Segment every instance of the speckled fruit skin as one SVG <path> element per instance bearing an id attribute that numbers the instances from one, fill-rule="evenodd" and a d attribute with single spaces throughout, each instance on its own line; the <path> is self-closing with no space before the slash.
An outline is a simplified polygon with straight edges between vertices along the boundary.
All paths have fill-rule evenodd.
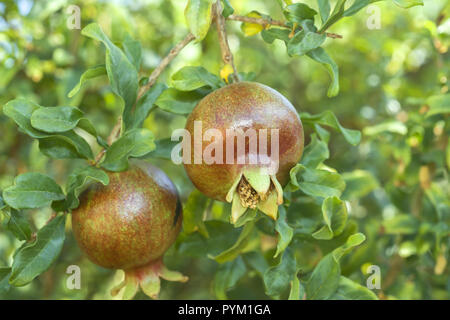
<path id="1" fill-rule="evenodd" d="M 110 182 L 106 187 L 99 183 L 92 186 L 84 192 L 80 198 L 81 205 L 72 212 L 72 226 L 75 237 L 82 250 L 89 258 L 93 262 L 100 266 L 107 268 L 127 270 L 146 265 L 160 258 L 175 240 L 181 228 L 182 218 L 181 206 L 176 188 L 164 172 L 157 168 L 145 162 L 134 162 L 126 172 L 108 172 Z"/>
<path id="2" fill-rule="evenodd" d="M 245 131 L 253 127 L 258 133 L 258 129 L 268 129 L 268 144 L 270 153 L 270 129 L 279 129 L 279 169 L 276 176 L 281 185 L 285 185 L 289 178 L 289 171 L 300 159 L 303 152 L 304 142 L 303 126 L 297 112 L 292 104 L 277 91 L 263 84 L 252 82 L 240 82 L 226 86 L 211 93 L 201 100 L 187 119 L 186 128 L 194 138 L 194 121 L 202 121 L 202 131 L 212 128 L 219 129 L 226 138 L 226 129 L 239 128 Z M 191 141 L 192 159 L 191 164 L 184 164 L 187 174 L 195 186 L 207 196 L 220 201 L 226 201 L 226 196 L 234 182 L 239 176 L 245 165 L 231 164 L 194 164 L 193 158 L 194 150 L 194 140 L 192 137 Z M 205 148 L 210 142 L 203 142 L 202 149 L 202 155 Z M 224 141 L 223 153 L 225 158 L 227 154 Z"/>

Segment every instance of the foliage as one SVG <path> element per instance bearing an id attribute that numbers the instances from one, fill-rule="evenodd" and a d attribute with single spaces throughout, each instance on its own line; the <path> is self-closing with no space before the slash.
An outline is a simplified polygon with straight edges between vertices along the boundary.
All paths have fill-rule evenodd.
<path id="1" fill-rule="evenodd" d="M 231 81 L 232 70 L 221 62 L 214 17 L 215 0 L 164 1 L 104 2 L 87 1 L 5 1 L 0 3 L 0 106 L 0 121 L 3 137 L 0 142 L 0 298 L 68 298 L 81 299 L 110 298 L 109 291 L 115 279 L 114 274 L 89 262 L 79 251 L 66 216 L 79 205 L 79 194 L 91 183 L 109 184 L 105 171 L 127 170 L 129 158 L 144 158 L 165 170 L 180 190 L 184 211 L 183 231 L 165 258 L 166 264 L 190 276 L 186 284 L 162 283 L 162 298 L 275 299 L 449 299 L 450 291 L 448 260 L 450 247 L 450 212 L 448 170 L 450 166 L 449 117 L 450 108 L 449 75 L 450 4 L 443 0 L 374 0 L 247 1 L 220 0 L 226 19 L 228 35 L 240 79 L 262 82 L 282 92 L 296 106 L 305 128 L 306 146 L 302 161 L 292 168 L 277 222 L 251 209 L 233 226 L 229 223 L 230 205 L 208 199 L 193 187 L 182 168 L 169 161 L 173 143 L 169 138 L 174 129 L 184 127 L 185 119 L 202 97 Z M 195 38 L 147 91 L 148 75 L 189 30 Z M 76 264 L 82 268 L 82 285 L 80 291 L 66 288 L 67 266 Z M 82 30 L 67 28 L 67 5 L 80 5 Z M 370 289 L 365 286 L 373 264 L 381 269 L 381 289 Z M 365 24 L 372 10 L 381 11 L 382 30 L 369 30 Z M 231 21 L 239 14 L 265 23 Z M 114 129 L 119 136 L 107 138 Z"/>

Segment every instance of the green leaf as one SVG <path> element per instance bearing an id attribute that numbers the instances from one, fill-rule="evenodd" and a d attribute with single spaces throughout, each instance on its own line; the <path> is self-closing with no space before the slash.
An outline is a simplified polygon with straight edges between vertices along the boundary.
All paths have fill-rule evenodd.
<path id="1" fill-rule="evenodd" d="M 309 195 L 315 197 L 321 197 L 325 198 L 334 196 L 339 197 L 345 188 L 345 182 L 339 174 L 330 171 L 313 169 L 306 167 L 301 164 L 298 164 L 290 170 L 291 179 L 290 183 L 292 191 L 300 190 Z M 299 175 L 300 181 L 299 183 L 298 181 L 297 175 Z"/>
<path id="2" fill-rule="evenodd" d="M 207 34 L 211 24 L 212 18 L 212 7 L 214 0 L 188 0 L 188 2 L 184 12 L 186 21 L 189 28 L 192 34 L 196 37 L 197 41 L 203 40 Z"/>
<path id="3" fill-rule="evenodd" d="M 9 216 L 9 219 L 6 226 L 8 230 L 12 232 L 17 239 L 22 241 L 25 240 L 30 240 L 32 232 L 30 224 L 24 215 L 20 212 L 16 210 L 12 209 L 6 214 Z"/>
<path id="4" fill-rule="evenodd" d="M 50 136 L 32 127 L 30 119 L 34 111 L 40 108 L 40 106 L 30 101 L 23 99 L 16 99 L 8 102 L 3 108 L 3 113 L 10 118 L 14 120 L 21 130 L 33 138 L 45 138 Z"/>
<path id="5" fill-rule="evenodd" d="M 289 295 L 288 300 L 301 300 L 304 295 L 304 288 L 300 282 L 298 277 L 296 274 L 293 280 L 292 280 L 290 284 L 291 286 L 290 294 Z"/>
<path id="6" fill-rule="evenodd" d="M 78 83 L 68 94 L 68 97 L 71 98 L 78 93 L 82 86 L 87 80 L 95 78 L 101 76 L 106 75 L 107 73 L 105 65 L 99 65 L 90 68 L 87 70 L 82 74 Z"/>
<path id="7" fill-rule="evenodd" d="M 345 244 L 335 249 L 334 249 L 332 253 L 334 258 L 338 261 L 346 254 L 347 254 L 355 247 L 359 245 L 363 242 L 364 242 L 366 238 L 364 234 L 360 233 L 356 233 L 348 237 L 348 238 Z"/>
<path id="8" fill-rule="evenodd" d="M 234 10 L 229 1 L 230 0 L 221 0 L 222 2 L 223 8 L 222 15 L 226 18 L 235 12 L 234 11 Z"/>
<path id="9" fill-rule="evenodd" d="M 288 21 L 300 24 L 305 20 L 314 20 L 314 16 L 318 13 L 316 11 L 312 9 L 307 5 L 303 3 L 297 3 L 289 5 L 285 8 L 283 12 L 285 16 Z"/>
<path id="10" fill-rule="evenodd" d="M 424 5 L 423 0 L 393 0 L 395 4 L 403 8 L 410 8 L 414 6 L 422 5 L 422 6 Z"/>
<path id="11" fill-rule="evenodd" d="M 377 296 L 373 292 L 367 288 L 343 276 L 341 276 L 339 280 L 338 288 L 336 292 L 329 298 L 332 300 L 378 300 Z"/>
<path id="12" fill-rule="evenodd" d="M 49 133 L 55 133 L 68 131 L 76 127 L 78 123 L 83 116 L 83 112 L 77 108 L 69 106 L 61 106 L 59 107 L 41 107 L 33 112 L 30 120 L 33 127 L 39 130 Z"/>
<path id="13" fill-rule="evenodd" d="M 222 264 L 219 268 L 214 277 L 214 291 L 217 298 L 221 300 L 226 300 L 227 298 L 226 292 L 235 286 L 239 279 L 243 277 L 246 273 L 246 267 L 244 262 L 241 257 L 237 257 L 235 260 Z"/>
<path id="14" fill-rule="evenodd" d="M 367 136 L 377 136 L 381 133 L 386 132 L 394 133 L 402 135 L 406 135 L 408 131 L 408 129 L 405 124 L 399 121 L 388 120 L 388 121 L 377 124 L 373 126 L 369 126 L 364 128 L 363 130 L 363 134 Z"/>
<path id="15" fill-rule="evenodd" d="M 171 160 L 171 153 L 173 149 L 179 142 L 177 141 L 172 141 L 171 138 L 161 139 L 155 141 L 156 148 L 145 156 L 144 158 L 156 158 L 168 160 Z"/>
<path id="16" fill-rule="evenodd" d="M 368 5 L 369 4 L 377 1 L 379 0 L 355 0 L 352 5 L 345 10 L 343 16 L 350 16 L 355 14 Z"/>
<path id="17" fill-rule="evenodd" d="M 347 142 L 348 142 L 352 145 L 358 145 L 361 139 L 361 132 L 357 130 L 347 129 L 341 126 L 341 125 L 332 111 L 326 111 L 319 114 L 313 115 L 306 113 L 300 113 L 300 117 L 303 123 L 317 124 L 329 126 L 339 131 L 343 135 Z"/>
<path id="18" fill-rule="evenodd" d="M 330 155 L 327 143 L 317 138 L 317 134 L 311 134 L 311 142 L 305 147 L 301 162 L 304 166 L 309 167 L 314 169 L 325 160 L 329 158 Z"/>
<path id="19" fill-rule="evenodd" d="M 446 164 L 448 169 L 450 169 L 450 139 L 447 144 L 446 151 Z M 0 208 L 1 210 L 1 206 Z"/>
<path id="20" fill-rule="evenodd" d="M 163 110 L 171 113 L 185 115 L 190 114 L 199 101 L 203 98 L 203 95 L 195 91 L 191 92 L 185 92 L 177 90 L 174 88 L 169 88 L 162 93 L 159 97 L 155 103 L 159 108 Z"/>
<path id="21" fill-rule="evenodd" d="M 219 263 L 222 263 L 230 261 L 234 259 L 242 253 L 249 241 L 253 231 L 254 225 L 254 221 L 250 221 L 244 225 L 237 241 L 231 247 L 226 250 L 215 256 L 210 257 Z"/>
<path id="22" fill-rule="evenodd" d="M 171 78 L 171 83 L 174 88 L 181 91 L 192 91 L 201 87 L 208 86 L 213 89 L 216 89 L 220 87 L 222 83 L 219 77 L 213 74 L 208 72 L 205 68 L 201 67 L 191 66 L 186 66 L 177 71 Z"/>
<path id="23" fill-rule="evenodd" d="M 327 299 L 338 289 L 340 277 L 341 272 L 339 263 L 334 258 L 332 254 L 330 253 L 320 260 L 318 264 L 315 268 L 305 287 L 306 293 L 306 298 L 309 300 L 322 300 Z"/>
<path id="24" fill-rule="evenodd" d="M 254 270 L 262 277 L 267 269 L 269 268 L 269 266 L 262 253 L 263 252 L 257 251 L 253 251 L 245 253 L 242 256 L 248 266 Z"/>
<path id="25" fill-rule="evenodd" d="M 0 190 L 0 210 L 6 207 L 6 203 L 4 201 L 2 196 L 2 192 Z"/>
<path id="26" fill-rule="evenodd" d="M 332 97 L 336 96 L 339 92 L 339 73 L 337 64 L 333 60 L 326 52 L 323 48 L 320 47 L 310 51 L 307 53 L 308 57 L 321 64 L 325 67 L 331 76 L 332 82 L 327 93 L 328 97 Z"/>
<path id="27" fill-rule="evenodd" d="M 319 9 L 320 16 L 321 18 L 322 24 L 326 22 L 328 20 L 330 13 L 331 9 L 329 0 L 317 0 Z"/>
<path id="28" fill-rule="evenodd" d="M 91 23 L 82 30 L 82 34 L 86 36 L 102 42 L 106 48 L 106 68 L 108 76 L 113 92 L 122 98 L 124 102 L 123 118 L 126 129 L 129 127 L 131 112 L 136 101 L 138 86 L 138 74 L 135 67 L 122 50 L 112 43 L 110 39 L 105 34 L 97 23 Z"/>
<path id="29" fill-rule="evenodd" d="M 304 55 L 313 50 L 321 46 L 324 42 L 326 38 L 326 35 L 317 33 L 313 25 L 314 22 L 311 20 L 306 20 L 302 24 L 303 29 L 295 34 L 289 41 L 287 44 L 287 50 L 288 54 L 292 56 L 295 55 L 300 56 Z"/>
<path id="30" fill-rule="evenodd" d="M 418 231 L 420 223 L 416 218 L 411 215 L 405 214 L 399 214 L 390 219 L 383 221 L 384 232 L 388 234 L 397 234 L 395 235 L 404 234 L 414 234 Z"/>
<path id="31" fill-rule="evenodd" d="M 287 217 L 286 210 L 283 206 L 279 206 L 278 213 L 279 211 L 279 216 L 276 222 L 275 227 L 276 232 L 277 230 L 278 236 L 278 240 L 276 252 L 274 256 L 274 258 L 278 256 L 280 253 L 284 252 L 290 243 L 293 237 L 293 228 L 288 225 L 286 219 Z"/>
<path id="32" fill-rule="evenodd" d="M 40 173 L 25 173 L 16 177 L 14 185 L 7 188 L 3 191 L 3 197 L 5 202 L 10 206 L 16 209 L 27 209 L 45 207 L 49 205 L 52 201 L 64 199 L 64 195 L 60 187 L 55 183 L 53 179 Z"/>
<path id="33" fill-rule="evenodd" d="M 46 139 L 42 144 L 41 151 L 48 156 L 54 158 L 81 158 L 92 159 L 93 157 L 92 151 L 88 143 L 81 137 L 72 130 L 57 134 L 49 134 L 36 129 L 31 124 L 32 113 L 42 107 L 30 101 L 23 99 L 17 99 L 8 102 L 3 108 L 4 114 L 13 119 L 22 131 L 30 136 L 30 137 L 38 139 Z M 81 119 L 80 124 L 83 123 Z"/>
<path id="34" fill-rule="evenodd" d="M 56 135 L 52 135 L 47 138 L 43 138 L 39 139 L 39 148 L 42 153 L 51 158 L 55 159 L 78 158 L 92 159 L 93 155 L 92 151 L 88 143 L 80 136 L 73 131 L 69 131 Z"/>
<path id="35" fill-rule="evenodd" d="M 348 215 L 346 206 L 343 201 L 336 197 L 330 197 L 326 198 L 322 204 L 322 209 L 323 217 L 325 224 L 323 227 L 311 235 L 316 239 L 325 240 L 329 240 L 338 235 L 341 234 L 345 227 L 347 220 Z"/>
<path id="36" fill-rule="evenodd" d="M 164 84 L 156 83 L 148 90 L 145 93 L 139 100 L 134 111 L 130 117 L 129 125 L 129 129 L 137 128 L 140 127 L 154 107 L 156 101 L 160 96 L 167 88 Z"/>
<path id="37" fill-rule="evenodd" d="M 145 155 L 155 149 L 154 137 L 152 132 L 150 130 L 142 128 L 136 128 L 126 132 L 124 135 L 114 142 L 106 152 L 105 158 L 101 166 L 106 169 L 112 171 L 122 171 L 128 169 L 128 158 L 131 157 L 137 158 Z"/>
<path id="38" fill-rule="evenodd" d="M 335 23 L 342 18 L 343 15 L 345 10 L 345 4 L 347 0 L 337 0 L 337 1 L 332 12 L 331 12 L 330 16 L 327 20 L 322 26 L 319 31 L 321 33 L 325 31 Z"/>
<path id="39" fill-rule="evenodd" d="M 444 219 L 450 215 L 450 201 L 448 195 L 448 189 L 444 186 L 433 182 L 429 188 L 425 192 L 427 197 L 433 206 L 438 216 L 439 220 Z"/>
<path id="40" fill-rule="evenodd" d="M 63 211 L 75 209 L 79 206 L 79 196 L 84 189 L 91 183 L 99 182 L 105 185 L 109 185 L 109 178 L 107 174 L 102 170 L 98 168 L 91 166 L 86 166 L 88 167 L 77 168 L 70 174 L 67 180 L 66 189 L 67 194 L 66 199 L 53 203 L 53 208 L 57 211 Z"/>
<path id="41" fill-rule="evenodd" d="M 9 283 L 9 279 L 11 272 L 11 268 L 9 267 L 0 267 L 0 295 L 7 292 L 8 291 L 10 287 Z"/>
<path id="42" fill-rule="evenodd" d="M 203 220 L 203 216 L 207 206 L 210 200 L 199 191 L 196 189 L 194 189 L 189 196 L 185 205 L 183 209 L 183 231 L 187 233 L 187 234 L 192 233 L 198 230 L 200 234 L 201 234 L 208 239 L 209 235 Z"/>
<path id="43" fill-rule="evenodd" d="M 287 248 L 284 252 L 278 265 L 271 267 L 265 271 L 263 278 L 266 289 L 266 294 L 270 296 L 279 296 L 288 289 L 290 283 L 296 275 L 297 273 L 296 259 L 293 250 Z"/>
<path id="44" fill-rule="evenodd" d="M 347 200 L 361 198 L 367 195 L 371 192 L 379 187 L 378 181 L 373 174 L 368 171 L 360 170 L 356 170 L 348 173 L 343 173 L 342 176 L 346 184 L 346 188 L 342 196 L 343 199 Z"/>
<path id="45" fill-rule="evenodd" d="M 9 280 L 9 284 L 16 286 L 22 286 L 27 284 L 40 274 L 47 270 L 60 254 L 65 238 L 65 215 L 62 215 L 55 218 L 38 231 L 36 240 L 32 243 L 20 248 L 14 257 L 12 268 L 11 276 Z"/>
<path id="46" fill-rule="evenodd" d="M 438 114 L 449 114 L 450 112 L 450 94 L 446 94 L 444 95 L 440 95 L 432 96 L 427 99 L 427 104 L 428 104 L 430 108 L 425 117 L 429 117 Z"/>
<path id="47" fill-rule="evenodd" d="M 341 269 L 340 268 L 339 261 L 343 255 L 349 252 L 354 247 L 360 244 L 365 240 L 365 236 L 360 233 L 350 235 L 345 244 L 337 248 L 320 260 L 318 264 L 315 268 L 306 284 L 306 298 L 310 300 L 316 300 L 329 299 L 337 290 L 339 286 Z"/>
<path id="48" fill-rule="evenodd" d="M 290 41 L 289 34 L 290 36 L 290 30 L 285 28 L 270 27 L 272 28 L 261 30 L 261 35 L 264 41 L 271 44 L 272 43 L 277 39 L 284 41 L 286 43 Z"/>
<path id="49" fill-rule="evenodd" d="M 197 232 L 181 237 L 178 249 L 180 254 L 189 256 L 206 258 L 208 256 L 215 256 L 226 250 L 235 244 L 241 232 L 241 229 L 235 228 L 229 223 L 227 222 L 215 220 L 204 221 L 210 238 L 205 238 Z"/>
<path id="50" fill-rule="evenodd" d="M 139 41 L 135 40 L 127 33 L 122 44 L 122 45 L 124 52 L 128 59 L 134 66 L 137 72 L 139 72 L 142 59 L 142 47 Z"/>

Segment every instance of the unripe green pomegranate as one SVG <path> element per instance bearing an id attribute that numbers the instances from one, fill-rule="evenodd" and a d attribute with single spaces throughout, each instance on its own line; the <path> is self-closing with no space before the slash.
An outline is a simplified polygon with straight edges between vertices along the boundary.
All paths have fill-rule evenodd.
<path id="1" fill-rule="evenodd" d="M 265 85 L 252 82 L 239 82 L 214 91 L 201 100 L 187 119 L 186 130 L 191 134 L 191 160 L 183 162 L 188 175 L 195 186 L 206 195 L 216 200 L 232 202 L 231 222 L 236 223 L 248 208 L 256 208 L 274 219 L 277 218 L 278 207 L 283 201 L 283 193 L 282 186 L 288 182 L 290 169 L 300 160 L 304 145 L 304 136 L 302 124 L 297 112 L 291 103 L 277 91 Z M 262 148 L 264 144 L 259 143 L 257 149 L 252 147 L 250 138 L 244 135 L 244 161 L 238 149 L 239 141 L 231 135 L 232 131 L 250 132 L 252 128 L 257 137 L 253 142 L 258 141 L 266 135 L 266 151 Z M 211 161 L 205 158 L 205 154 L 222 161 Z M 229 138 L 237 144 L 228 149 Z M 204 142 L 206 140 L 218 143 L 214 146 Z M 224 138 L 222 142 L 216 139 L 221 134 Z M 199 136 L 203 137 L 203 143 L 198 141 Z M 259 160 L 251 163 L 250 158 Z M 202 155 L 200 162 L 198 155 Z"/>
<path id="2" fill-rule="evenodd" d="M 147 295 L 154 298 L 158 296 L 160 284 L 159 278 L 175 281 L 187 281 L 186 277 L 177 272 L 167 270 L 162 263 L 163 254 L 174 242 L 180 230 L 182 221 L 182 209 L 176 188 L 164 172 L 146 162 L 136 161 L 130 166 L 129 170 L 122 172 L 108 172 L 110 183 L 106 186 L 98 183 L 91 186 L 80 196 L 80 206 L 72 212 L 72 226 L 75 237 L 82 250 L 94 264 L 107 268 L 125 270 L 125 280 L 111 292 L 114 296 L 124 287 L 123 297 L 127 299 L 133 297 L 140 286 Z"/>

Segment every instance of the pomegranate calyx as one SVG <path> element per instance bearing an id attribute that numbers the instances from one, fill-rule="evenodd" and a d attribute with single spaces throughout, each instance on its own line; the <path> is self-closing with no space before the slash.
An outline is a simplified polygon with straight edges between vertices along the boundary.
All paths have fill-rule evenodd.
<path id="1" fill-rule="evenodd" d="M 112 288 L 111 293 L 112 296 L 117 296 L 121 292 L 121 298 L 125 300 L 130 300 L 135 296 L 139 288 L 139 286 L 146 295 L 153 299 L 158 299 L 160 288 L 160 278 L 170 281 L 184 282 L 188 281 L 188 277 L 179 272 L 168 270 L 163 263 L 162 259 L 158 259 L 145 266 L 128 270 L 124 270 L 125 275 L 123 281 L 116 286 Z"/>
<path id="2" fill-rule="evenodd" d="M 242 215 L 243 216 L 247 209 L 257 209 L 276 221 L 278 214 L 278 205 L 283 204 L 283 190 L 275 175 L 271 175 L 259 170 L 246 170 L 243 174 L 239 175 L 238 179 L 234 182 L 227 195 L 227 201 L 232 203 L 231 221 L 234 225 Z"/>

